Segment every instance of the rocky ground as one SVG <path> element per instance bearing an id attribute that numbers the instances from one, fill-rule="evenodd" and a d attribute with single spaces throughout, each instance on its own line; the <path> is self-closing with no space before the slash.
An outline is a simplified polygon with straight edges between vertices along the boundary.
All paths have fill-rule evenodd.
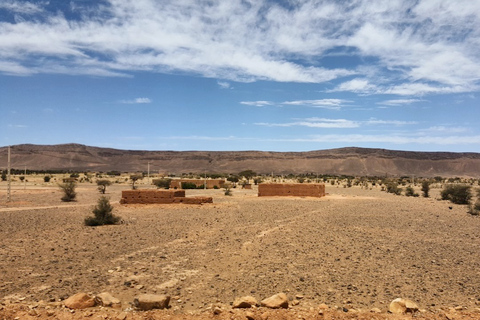
<path id="1" fill-rule="evenodd" d="M 245 319 L 246 311 L 230 308 L 235 298 L 248 295 L 260 300 L 283 291 L 291 302 L 288 310 L 252 309 L 248 315 L 261 320 L 312 318 L 337 319 L 363 318 L 374 319 L 397 319 L 403 316 L 386 314 L 390 301 L 398 297 L 413 299 L 421 310 L 415 316 L 429 319 L 462 318 L 480 318 L 480 219 L 467 214 L 467 208 L 434 199 L 439 191 L 432 190 L 432 198 L 412 198 L 388 194 L 377 189 L 347 188 L 328 186 L 326 198 L 302 198 L 256 197 L 256 190 L 234 190 L 231 197 L 224 196 L 222 190 L 201 190 L 187 191 L 187 196 L 202 195 L 212 196 L 215 203 L 200 205 L 119 205 L 121 190 L 128 189 L 128 185 L 113 185 L 106 191 L 123 223 L 115 226 L 85 227 L 83 223 L 99 196 L 94 184 L 81 184 L 78 188 L 78 202 L 62 204 L 60 191 L 55 187 L 31 186 L 25 190 L 20 186 L 14 187 L 11 204 L 5 203 L 5 187 L 0 191 L 0 319 L 54 318 L 59 319 L 164 319 L 216 318 Z M 99 307 L 74 311 L 64 308 L 62 302 L 74 293 L 85 292 L 94 295 L 106 291 L 123 301 L 121 310 Z M 170 310 L 134 312 L 131 304 L 136 296 L 144 293 L 171 295 Z M 329 307 L 319 316 L 319 307 L 323 304 Z M 222 311 L 217 315 L 212 314 L 215 308 Z"/>

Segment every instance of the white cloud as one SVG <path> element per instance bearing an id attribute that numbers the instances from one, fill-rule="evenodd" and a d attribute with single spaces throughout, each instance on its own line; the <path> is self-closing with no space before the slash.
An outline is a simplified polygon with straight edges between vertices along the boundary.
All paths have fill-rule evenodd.
<path id="1" fill-rule="evenodd" d="M 217 81 L 217 83 L 220 87 L 222 89 L 234 89 L 232 88 L 230 83 L 225 81 Z"/>
<path id="2" fill-rule="evenodd" d="M 425 100 L 417 99 L 395 99 L 391 100 L 388 100 L 376 103 L 378 104 L 392 106 L 407 105 L 418 102 L 424 101 Z"/>
<path id="3" fill-rule="evenodd" d="M 356 120 L 338 119 L 334 119 L 311 117 L 312 118 L 298 119 L 293 119 L 296 120 L 292 122 L 280 123 L 275 123 L 261 122 L 254 124 L 259 126 L 276 127 L 295 127 L 297 126 L 313 128 L 357 128 L 367 126 L 381 125 L 396 126 L 401 126 L 418 124 L 418 122 L 414 121 L 386 120 L 372 119 L 364 121 Z"/>
<path id="4" fill-rule="evenodd" d="M 336 109 L 340 109 L 346 103 L 352 102 L 348 100 L 338 99 L 321 99 L 319 100 L 307 100 L 287 101 L 283 102 L 280 104 L 287 105 L 293 105 L 306 106 L 319 108 Z"/>
<path id="5" fill-rule="evenodd" d="M 242 101 L 241 104 L 245 105 L 261 107 L 267 106 L 274 105 L 274 103 L 270 101 Z"/>
<path id="6" fill-rule="evenodd" d="M 134 71 L 167 72 L 183 72 L 224 80 L 245 82 L 263 80 L 286 82 L 321 83 L 352 76 L 356 77 L 338 85 L 332 90 L 371 94 L 419 95 L 478 91 L 480 78 L 480 58 L 477 51 L 480 46 L 480 5 L 478 1 L 391 0 L 373 4 L 367 0 L 349 2 L 329 0 L 318 1 L 310 0 L 300 1 L 288 6 L 265 0 L 198 1 L 108 0 L 108 5 L 82 6 L 82 11 L 89 10 L 80 20 L 68 20 L 62 12 L 45 11 L 46 2 L 4 0 L 0 4 L 0 8 L 20 16 L 15 23 L 0 21 L 0 73 L 26 75 L 40 73 L 84 74 L 106 76 L 119 76 Z M 360 62 L 334 68 L 320 62 L 322 57 L 339 52 Z"/>
<path id="7" fill-rule="evenodd" d="M 33 14 L 38 13 L 43 11 L 43 9 L 39 5 L 29 2 L 22 2 L 11 0 L 2 0 L 2 2 L 0 2 L 0 9 L 4 9 L 15 13 L 28 14 Z"/>
<path id="8" fill-rule="evenodd" d="M 343 119 L 335 119 L 313 118 L 308 118 L 303 120 L 287 123 L 254 123 L 259 126 L 276 127 L 289 127 L 300 126 L 314 128 L 355 128 L 359 127 L 359 122 Z"/>
<path id="9" fill-rule="evenodd" d="M 144 98 L 144 97 L 142 98 L 138 98 L 131 100 L 121 100 L 120 102 L 124 104 L 147 104 L 152 103 L 152 100 L 148 98 Z"/>

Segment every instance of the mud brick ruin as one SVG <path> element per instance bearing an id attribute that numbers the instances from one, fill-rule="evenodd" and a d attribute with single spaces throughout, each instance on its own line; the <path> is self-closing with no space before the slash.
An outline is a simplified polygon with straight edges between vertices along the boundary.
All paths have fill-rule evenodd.
<path id="1" fill-rule="evenodd" d="M 218 188 L 223 188 L 224 184 L 225 184 L 225 180 L 221 179 L 206 179 L 208 180 L 200 179 L 173 179 L 170 184 L 170 188 L 175 189 L 182 189 L 181 183 L 192 183 L 196 185 L 197 187 L 204 186 L 206 180 L 207 189 L 211 189 L 215 188 L 215 186 Z"/>
<path id="2" fill-rule="evenodd" d="M 213 203 L 212 197 L 185 197 L 185 190 L 123 190 L 122 193 L 122 198 L 120 201 L 121 204 L 170 204 L 175 203 L 194 204 Z"/>
<path id="3" fill-rule="evenodd" d="M 305 184 L 295 183 L 293 184 L 259 184 L 258 189 L 258 196 L 296 196 L 317 197 L 321 197 L 325 196 L 325 184 Z"/>

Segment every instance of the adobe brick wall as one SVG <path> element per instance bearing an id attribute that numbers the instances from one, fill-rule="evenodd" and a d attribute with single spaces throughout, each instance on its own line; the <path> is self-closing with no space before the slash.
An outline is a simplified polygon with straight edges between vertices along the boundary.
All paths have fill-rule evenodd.
<path id="1" fill-rule="evenodd" d="M 325 184 L 304 184 L 296 183 L 294 184 L 258 184 L 258 196 L 300 196 L 317 197 L 321 197 L 325 196 Z"/>
<path id="2" fill-rule="evenodd" d="M 204 179 L 173 179 L 170 184 L 170 188 L 175 189 L 173 188 L 181 189 L 181 183 L 183 182 L 194 183 L 198 188 L 198 186 L 202 186 L 206 183 Z M 207 179 L 207 189 L 213 189 L 215 185 L 219 188 L 222 188 L 225 183 L 225 180 L 221 179 Z"/>
<path id="3" fill-rule="evenodd" d="M 122 198 L 120 201 L 121 204 L 165 204 L 178 203 L 193 204 L 212 203 L 213 199 L 210 197 L 191 197 L 189 198 L 185 197 L 185 190 L 123 190 L 122 193 Z"/>

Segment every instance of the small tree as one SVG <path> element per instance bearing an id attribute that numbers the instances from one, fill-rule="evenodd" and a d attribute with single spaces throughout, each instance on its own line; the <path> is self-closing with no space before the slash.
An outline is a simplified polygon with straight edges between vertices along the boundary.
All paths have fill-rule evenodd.
<path id="1" fill-rule="evenodd" d="M 7 179 L 7 174 L 5 170 L 3 170 L 1 175 L 1 179 L 2 181 L 6 181 Z"/>
<path id="2" fill-rule="evenodd" d="M 49 176 L 44 176 L 44 182 L 47 183 L 51 180 L 51 177 Z"/>
<path id="3" fill-rule="evenodd" d="M 19 176 L 20 181 L 24 182 L 23 181 L 25 180 L 25 176 Z"/>
<path id="4" fill-rule="evenodd" d="M 106 179 L 99 179 L 101 180 L 97 180 L 97 184 L 98 188 L 96 189 L 98 189 L 100 193 L 105 194 L 107 186 L 109 186 L 111 185 L 111 181 Z"/>
<path id="5" fill-rule="evenodd" d="M 423 194 L 423 197 L 428 198 L 429 196 L 430 185 L 429 181 L 426 180 L 422 182 L 422 188 L 421 190 Z"/>
<path id="6" fill-rule="evenodd" d="M 135 185 L 136 181 L 141 180 L 143 179 L 143 175 L 141 174 L 133 174 L 135 175 L 130 175 L 130 179 L 132 180 L 132 189 L 134 190 L 136 189 Z"/>
<path id="7" fill-rule="evenodd" d="M 232 185 L 229 183 L 225 183 L 223 187 L 225 191 L 224 194 L 227 196 L 232 196 L 232 190 L 231 192 Z"/>
<path id="8" fill-rule="evenodd" d="M 58 185 L 63 192 L 64 193 L 61 199 L 62 201 L 67 202 L 74 201 L 76 198 L 76 194 L 75 190 L 76 186 L 76 182 L 74 181 L 68 181 Z"/>
<path id="9" fill-rule="evenodd" d="M 98 199 L 97 206 L 93 210 L 94 216 L 85 218 L 84 222 L 86 226 L 90 226 L 111 225 L 116 224 L 120 221 L 120 217 L 113 215 L 112 210 L 113 212 L 113 207 L 110 203 L 108 197 L 103 196 Z"/>
<path id="10" fill-rule="evenodd" d="M 393 182 L 390 182 L 386 184 L 386 190 L 388 193 L 392 193 L 396 195 L 401 195 L 402 191 L 402 188 L 399 188 L 397 183 Z"/>

